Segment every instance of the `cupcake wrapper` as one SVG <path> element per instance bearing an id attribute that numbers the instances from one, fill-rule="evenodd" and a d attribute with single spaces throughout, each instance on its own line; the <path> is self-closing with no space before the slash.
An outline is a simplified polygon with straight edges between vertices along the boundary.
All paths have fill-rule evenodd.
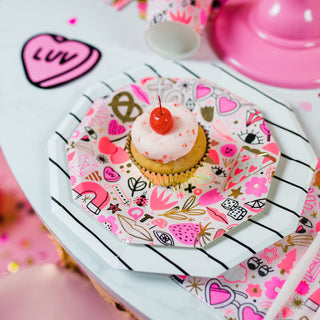
<path id="1" fill-rule="evenodd" d="M 151 171 L 141 166 L 134 158 L 131 152 L 130 144 L 131 142 L 131 135 L 129 132 L 127 139 L 125 147 L 127 153 L 129 157 L 132 162 L 147 179 L 152 183 L 156 185 L 166 187 L 170 186 L 172 187 L 177 186 L 187 181 L 194 176 L 195 171 L 201 166 L 202 166 L 206 159 L 209 152 L 210 138 L 209 140 L 208 134 L 203 126 L 200 124 L 206 136 L 207 142 L 206 150 L 203 156 L 197 164 L 192 168 L 188 170 L 179 173 L 173 174 L 162 174 Z"/>

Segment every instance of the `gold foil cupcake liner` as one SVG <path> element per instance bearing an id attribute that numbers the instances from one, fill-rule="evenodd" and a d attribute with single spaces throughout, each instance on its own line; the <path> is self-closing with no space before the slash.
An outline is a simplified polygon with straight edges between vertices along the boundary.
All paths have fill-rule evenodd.
<path id="1" fill-rule="evenodd" d="M 152 183 L 158 186 L 167 187 L 176 187 L 184 183 L 194 176 L 195 172 L 198 168 L 202 166 L 206 159 L 209 152 L 210 139 L 207 132 L 203 126 L 199 124 L 203 130 L 205 134 L 207 142 L 206 149 L 205 153 L 196 165 L 190 169 L 185 171 L 173 174 L 162 174 L 155 172 L 149 170 L 143 167 L 136 161 L 131 152 L 130 144 L 131 142 L 131 134 L 129 133 L 126 140 L 125 149 L 129 157 L 132 162 L 147 179 Z"/>

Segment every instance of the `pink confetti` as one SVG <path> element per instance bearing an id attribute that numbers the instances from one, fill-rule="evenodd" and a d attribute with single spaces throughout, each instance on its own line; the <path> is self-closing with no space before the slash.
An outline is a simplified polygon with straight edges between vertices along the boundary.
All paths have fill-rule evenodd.
<path id="1" fill-rule="evenodd" d="M 77 18 L 75 17 L 73 18 L 71 18 L 68 22 L 69 24 L 74 25 L 77 23 Z"/>

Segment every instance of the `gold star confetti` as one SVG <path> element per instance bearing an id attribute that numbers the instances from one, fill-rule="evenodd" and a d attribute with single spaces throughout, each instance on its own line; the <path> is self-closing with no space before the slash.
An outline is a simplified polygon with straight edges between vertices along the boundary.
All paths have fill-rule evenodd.
<path id="1" fill-rule="evenodd" d="M 243 194 L 243 193 L 240 192 L 241 186 L 239 188 L 235 189 L 231 189 L 231 194 L 227 196 L 230 196 L 228 197 L 232 196 L 236 199 L 237 197 Z"/>
<path id="2" fill-rule="evenodd" d="M 313 211 L 311 215 L 313 219 L 314 218 L 318 218 L 316 217 L 320 214 L 316 211 Z"/>
<path id="3" fill-rule="evenodd" d="M 199 287 L 203 285 L 206 283 L 200 283 L 201 279 L 202 278 L 196 279 L 194 276 L 193 281 L 189 280 L 187 281 L 191 284 L 189 285 L 187 285 L 186 288 L 190 287 L 189 291 L 192 292 L 193 288 L 195 291 L 197 296 L 198 294 L 198 290 L 201 291 L 202 291 L 202 288 Z"/>

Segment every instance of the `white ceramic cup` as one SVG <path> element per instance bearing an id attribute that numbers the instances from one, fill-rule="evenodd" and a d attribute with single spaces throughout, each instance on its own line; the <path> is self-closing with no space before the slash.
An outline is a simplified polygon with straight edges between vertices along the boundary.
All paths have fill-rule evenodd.
<path id="1" fill-rule="evenodd" d="M 145 35 L 146 42 L 153 51 L 166 58 L 173 59 L 183 59 L 191 56 L 197 51 L 200 45 L 201 35 L 207 23 L 209 13 L 211 8 L 212 0 L 179 0 L 174 2 L 165 0 L 148 0 L 146 17 L 147 23 L 147 29 Z"/>

